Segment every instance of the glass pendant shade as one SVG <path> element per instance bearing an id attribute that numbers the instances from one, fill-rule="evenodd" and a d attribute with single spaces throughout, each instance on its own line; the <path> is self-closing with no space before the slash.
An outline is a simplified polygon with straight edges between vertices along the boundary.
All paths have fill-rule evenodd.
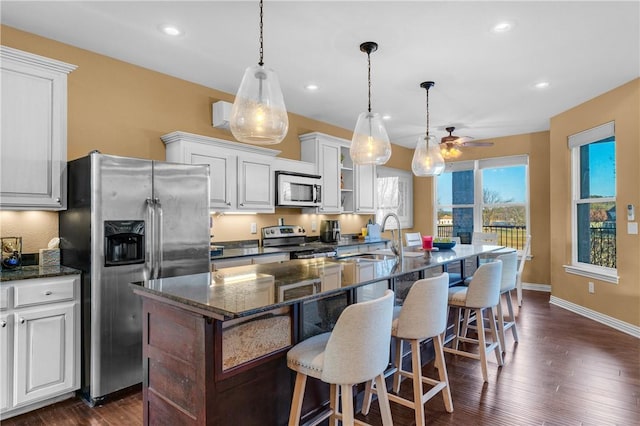
<path id="1" fill-rule="evenodd" d="M 350 157 L 355 164 L 363 165 L 368 164 L 383 165 L 390 159 L 392 150 L 391 144 L 380 114 L 371 112 L 364 112 L 359 115 L 353 135 L 350 150 Z"/>
<path id="2" fill-rule="evenodd" d="M 235 138 L 239 141 L 254 144 L 267 145 L 280 143 L 287 134 L 289 123 L 283 96 L 277 76 L 273 70 L 260 65 L 247 67 L 237 93 L 231 110 L 230 123 L 230 129 Z"/>
<path id="3" fill-rule="evenodd" d="M 435 138 L 434 136 L 429 136 L 421 135 L 418 139 L 412 162 L 412 170 L 415 176 L 434 176 L 439 175 L 444 171 L 445 163 Z"/>

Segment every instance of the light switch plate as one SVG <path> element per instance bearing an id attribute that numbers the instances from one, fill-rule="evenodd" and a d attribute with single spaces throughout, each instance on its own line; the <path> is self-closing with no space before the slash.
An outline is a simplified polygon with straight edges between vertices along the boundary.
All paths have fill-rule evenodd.
<path id="1" fill-rule="evenodd" d="M 256 234 L 257 232 L 257 223 L 251 223 L 251 225 L 250 230 L 251 234 Z"/>
<path id="2" fill-rule="evenodd" d="M 636 222 L 628 222 L 627 225 L 627 233 L 630 234 L 638 234 L 638 223 Z"/>

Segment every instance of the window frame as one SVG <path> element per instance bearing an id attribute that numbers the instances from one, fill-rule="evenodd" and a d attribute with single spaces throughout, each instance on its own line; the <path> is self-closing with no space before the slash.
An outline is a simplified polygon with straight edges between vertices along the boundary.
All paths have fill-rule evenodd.
<path id="1" fill-rule="evenodd" d="M 473 170 L 473 176 L 474 204 L 457 204 L 453 205 L 438 204 L 437 178 L 433 180 L 434 190 L 434 210 L 433 214 L 434 222 L 434 233 L 437 233 L 438 221 L 438 210 L 442 208 L 448 208 L 452 210 L 454 206 L 457 208 L 472 208 L 473 214 L 473 225 L 474 229 L 483 230 L 482 215 L 484 207 L 489 205 L 484 204 L 482 174 L 482 170 L 486 169 L 506 167 L 521 166 L 525 166 L 525 203 L 517 203 L 493 204 L 490 206 L 506 206 L 523 205 L 525 209 L 525 225 L 527 230 L 527 234 L 530 234 L 530 200 L 529 155 L 520 155 L 461 161 L 446 162 L 444 173 L 451 172 Z M 518 253 L 521 254 L 522 250 L 518 248 Z M 529 254 L 529 258 L 533 255 Z"/>
<path id="2" fill-rule="evenodd" d="M 414 224 L 413 219 L 413 174 L 410 172 L 405 170 L 383 166 L 378 166 L 376 169 L 376 208 L 375 215 L 377 223 L 381 223 L 379 219 L 381 207 L 380 206 L 382 200 L 378 192 L 378 178 L 383 177 L 396 177 L 405 184 L 406 192 L 402 198 L 408 203 L 404 207 L 405 215 L 398 215 L 402 229 L 412 229 Z M 388 223 L 387 229 L 397 229 L 396 223 L 393 220 Z"/>
<path id="3" fill-rule="evenodd" d="M 577 212 L 579 204 L 590 204 L 594 202 L 613 202 L 617 206 L 617 181 L 614 189 L 615 193 L 614 197 L 590 198 L 581 198 L 580 192 L 580 147 L 595 143 L 611 137 L 615 137 L 615 122 L 612 121 L 575 134 L 568 137 L 568 147 L 570 151 L 571 165 L 571 235 L 571 264 L 563 265 L 566 272 L 595 279 L 614 284 L 618 284 L 619 280 L 617 269 L 578 261 L 578 229 Z M 617 242 L 618 229 L 616 225 L 616 246 Z"/>

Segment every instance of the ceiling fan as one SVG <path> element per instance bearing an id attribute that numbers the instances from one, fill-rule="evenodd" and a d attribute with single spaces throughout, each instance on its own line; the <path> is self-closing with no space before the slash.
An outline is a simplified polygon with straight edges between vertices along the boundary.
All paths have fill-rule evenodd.
<path id="1" fill-rule="evenodd" d="M 462 154 L 460 147 L 484 147 L 493 146 L 493 142 L 476 142 L 472 141 L 473 138 L 466 136 L 456 136 L 452 134 L 456 127 L 447 127 L 446 130 L 450 134 L 442 138 L 440 144 L 441 153 L 445 159 L 457 158 Z"/>

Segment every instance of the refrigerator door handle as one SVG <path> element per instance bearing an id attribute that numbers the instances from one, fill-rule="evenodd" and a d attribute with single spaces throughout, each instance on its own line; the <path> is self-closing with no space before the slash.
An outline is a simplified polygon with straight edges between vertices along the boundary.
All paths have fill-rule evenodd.
<path id="1" fill-rule="evenodd" d="M 159 199 L 157 197 L 155 200 L 156 214 L 156 224 L 157 238 L 156 243 L 154 247 L 156 251 L 156 267 L 154 268 L 156 276 L 153 278 L 159 278 L 162 270 L 163 255 L 162 257 L 163 249 L 163 211 L 162 206 Z"/>
<path id="2" fill-rule="evenodd" d="M 155 253 L 155 200 L 151 198 L 146 198 L 147 210 L 148 225 L 147 234 L 147 240 L 146 255 L 145 268 L 148 275 L 148 279 L 154 279 Z"/>

